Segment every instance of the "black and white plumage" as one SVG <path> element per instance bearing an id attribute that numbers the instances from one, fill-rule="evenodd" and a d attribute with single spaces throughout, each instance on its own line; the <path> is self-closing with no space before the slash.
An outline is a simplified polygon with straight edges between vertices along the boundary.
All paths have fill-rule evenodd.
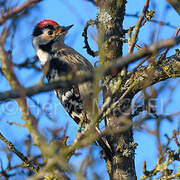
<path id="1" fill-rule="evenodd" d="M 81 85 L 73 85 L 72 87 L 68 88 L 66 88 L 56 89 L 55 92 L 56 95 L 68 113 L 74 120 L 77 123 L 79 123 L 82 118 L 82 113 L 84 109 L 83 101 L 81 95 L 80 96 L 79 86 Z M 46 76 L 49 82 L 56 80 L 57 80 L 61 77 L 66 75 L 67 74 L 72 72 L 73 70 L 71 66 L 69 64 L 65 63 L 58 58 L 52 58 L 49 65 L 49 69 L 47 72 Z"/>
<path id="2" fill-rule="evenodd" d="M 45 74 L 47 78 L 50 82 L 58 79 L 63 76 L 67 76 L 69 73 L 78 72 L 78 74 L 85 73 L 92 73 L 94 70 L 92 65 L 85 58 L 72 48 L 64 44 L 64 38 L 67 32 L 72 26 L 63 27 L 58 25 L 57 23 L 51 20 L 43 20 L 37 24 L 34 30 L 33 35 L 33 45 L 36 50 L 37 54 L 39 58 Z M 83 84 L 73 86 L 69 88 L 64 88 L 55 90 L 55 93 L 58 98 L 68 113 L 76 123 L 79 123 L 82 118 L 87 119 L 87 112 L 86 108 L 88 108 L 90 104 L 89 105 L 91 94 L 92 84 L 88 82 Z"/>
<path id="3" fill-rule="evenodd" d="M 45 75 L 50 82 L 58 79 L 63 76 L 68 76 L 69 72 L 70 73 L 78 74 L 93 73 L 94 69 L 87 59 L 86 59 L 76 51 L 72 48 L 64 44 L 64 40 L 65 36 L 68 31 L 73 25 L 64 27 L 59 25 L 54 21 L 47 19 L 38 23 L 35 28 L 33 32 L 33 45 L 40 60 Z M 74 85 L 68 88 L 60 88 L 54 91 L 56 95 L 68 113 L 76 123 L 83 122 L 85 126 L 90 120 L 89 116 L 92 109 L 92 94 L 91 92 L 93 88 L 91 82 L 84 82 L 86 83 Z M 98 143 L 102 146 L 103 142 Z"/>

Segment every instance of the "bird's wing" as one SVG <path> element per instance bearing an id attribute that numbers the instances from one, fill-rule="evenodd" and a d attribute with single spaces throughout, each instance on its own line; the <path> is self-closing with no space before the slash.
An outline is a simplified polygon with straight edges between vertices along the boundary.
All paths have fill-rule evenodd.
<path id="1" fill-rule="evenodd" d="M 83 119 L 87 121 L 89 121 L 86 119 L 88 119 L 86 115 L 90 112 L 91 108 L 91 102 L 92 83 L 90 82 L 84 82 L 86 83 L 78 84 L 74 85 L 68 88 L 62 88 L 55 90 L 56 96 L 57 96 L 68 113 L 74 120 L 77 124 L 78 123 Z M 60 77 L 64 75 L 65 76 L 72 73 L 73 74 L 73 78 L 76 78 L 76 75 L 84 74 L 88 72 L 91 73 L 93 72 L 93 68 L 91 64 L 81 55 L 73 49 L 72 48 L 68 48 L 64 49 L 62 48 L 52 57 L 49 68 L 50 70 L 47 75 L 48 80 L 55 80 Z"/>

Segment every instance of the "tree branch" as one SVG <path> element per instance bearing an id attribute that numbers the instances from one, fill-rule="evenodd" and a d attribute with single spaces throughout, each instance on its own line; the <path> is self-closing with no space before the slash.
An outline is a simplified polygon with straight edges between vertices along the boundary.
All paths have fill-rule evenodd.
<path id="1" fill-rule="evenodd" d="M 146 0 L 145 5 L 143 11 L 140 16 L 137 23 L 134 28 L 132 37 L 130 41 L 130 44 L 128 52 L 131 53 L 132 53 L 135 45 L 137 41 L 138 34 L 143 20 L 145 16 L 149 6 L 149 0 Z"/>
<path id="2" fill-rule="evenodd" d="M 13 65 L 12 60 L 11 60 L 9 55 L 5 50 L 3 46 L 3 41 L 2 43 L 0 39 L 0 55 L 1 65 L 2 71 L 11 87 L 11 88 L 15 89 L 16 87 L 19 92 L 19 99 L 16 99 L 16 101 L 19 107 L 22 114 L 22 118 L 25 122 L 25 126 L 29 131 L 33 139 L 34 144 L 38 146 L 42 151 L 43 153 L 42 145 L 46 145 L 44 137 L 39 133 L 37 128 L 38 122 L 36 118 L 31 112 L 27 104 L 26 96 L 24 87 L 21 85 L 13 69 Z"/>
<path id="3" fill-rule="evenodd" d="M 176 11 L 179 15 L 180 13 L 180 0 L 167 0 Z"/>
<path id="4" fill-rule="evenodd" d="M 94 5 L 97 6 L 97 3 L 93 0 L 85 0 L 89 2 L 90 2 Z"/>
<path id="5" fill-rule="evenodd" d="M 85 46 L 82 48 L 85 48 L 88 54 L 94 57 L 98 55 L 98 51 L 94 52 L 91 48 L 88 42 L 88 38 L 87 31 L 89 26 L 97 25 L 97 22 L 93 20 L 89 20 L 88 22 L 87 20 L 86 26 L 85 24 L 84 30 L 82 34 L 83 38 L 84 36 L 84 40 Z"/>
<path id="6" fill-rule="evenodd" d="M 168 22 L 163 21 L 159 21 L 155 19 L 150 19 L 149 21 L 153 23 L 156 23 L 160 25 L 169 27 L 174 29 L 178 29 L 176 28 L 178 27 L 171 24 Z M 136 13 L 132 14 L 128 13 L 127 12 L 125 16 L 130 17 L 139 18 L 139 15 Z M 126 31 L 128 31 L 127 29 Z"/>
<path id="7" fill-rule="evenodd" d="M 25 163 L 26 167 L 30 168 L 31 169 L 32 169 L 36 174 L 37 172 L 39 168 L 40 167 L 36 167 L 32 164 L 31 163 L 26 156 L 25 156 L 19 151 L 14 147 L 14 145 L 3 136 L 1 132 L 0 134 L 0 138 L 7 146 L 9 150 L 13 152 Z"/>
<path id="8" fill-rule="evenodd" d="M 121 71 L 123 67 L 140 59 L 144 57 L 153 55 L 155 52 L 157 53 L 161 50 L 165 48 L 170 48 L 180 43 L 180 36 L 172 38 L 166 40 L 162 40 L 157 43 L 151 45 L 146 47 L 141 50 L 137 52 L 124 57 L 120 58 L 117 59 L 117 63 L 116 63 L 105 70 L 105 75 L 110 75 L 115 74 Z"/>
<path id="9" fill-rule="evenodd" d="M 42 0 L 28 0 L 22 4 L 21 5 L 14 8 L 10 10 L 4 15 L 3 14 L 0 18 L 0 25 L 1 25 L 7 21 L 9 19 L 21 12 L 28 8 L 36 3 L 40 2 Z"/>
<path id="10" fill-rule="evenodd" d="M 52 82 L 46 84 L 42 84 L 38 85 L 40 84 L 27 88 L 25 88 L 25 92 L 26 96 L 30 97 L 36 94 L 40 93 L 45 92 L 59 88 L 69 87 L 73 84 L 77 83 L 77 81 L 73 80 L 71 82 L 67 81 L 60 80 Z M 18 89 L 12 89 L 12 90 L 0 93 L 0 99 L 1 103 L 3 101 L 7 101 L 11 99 L 15 99 L 20 97 L 20 91 L 19 93 Z M 83 81 L 89 81 L 87 80 L 91 79 L 91 77 L 90 75 L 88 79 L 88 75 L 87 74 L 87 78 L 81 80 Z M 79 80 L 80 83 L 82 81 L 80 80 Z"/>
<path id="11" fill-rule="evenodd" d="M 143 57 L 154 54 L 154 52 L 157 52 L 164 48 L 171 47 L 179 43 L 180 41 L 180 36 L 178 37 L 171 38 L 167 40 L 163 40 L 155 44 L 153 44 L 148 47 L 146 47 L 136 53 L 130 54 L 128 56 L 120 58 L 117 61 L 118 63 L 109 66 L 105 68 L 102 68 L 102 71 L 104 71 L 104 76 L 111 75 L 115 74 L 121 71 L 123 67 Z M 81 83 L 88 81 L 92 81 L 94 77 L 92 74 L 84 74 L 80 76 L 79 75 L 76 79 L 68 80 L 60 80 L 52 82 L 47 84 L 43 84 L 37 85 L 27 88 L 23 89 L 25 90 L 25 95 L 30 97 L 38 93 L 46 92 L 54 89 L 61 88 L 69 87 L 74 84 Z M 19 98 L 20 94 L 19 90 L 15 89 L 12 90 L 0 93 L 0 101 L 6 101 L 12 99 Z M 162 62 L 167 62 L 167 63 L 166 67 L 170 61 L 173 65 L 169 64 L 168 69 L 169 69 L 173 70 L 169 67 L 175 67 L 173 68 L 176 69 L 180 66 L 178 66 L 179 61 L 178 56 L 173 56 L 166 59 Z M 159 75 L 159 79 L 158 81 L 158 76 L 147 84 L 147 86 L 151 85 L 157 82 L 164 80 L 168 78 L 176 77 L 180 77 L 179 76 L 178 72 L 180 72 L 180 70 L 173 75 L 172 76 L 171 72 L 169 77 L 164 75 L 164 74 Z M 138 81 L 138 79 L 143 76 L 142 72 L 140 76 L 139 71 L 137 71 L 134 76 L 138 78 L 134 80 L 139 82 L 139 84 L 133 91 L 137 92 L 142 89 L 143 85 L 143 81 Z M 148 67 L 144 67 L 143 70 L 146 71 L 149 69 L 149 65 Z M 160 67 L 160 63 L 157 67 L 158 70 Z M 173 58 L 173 61 L 170 60 Z M 135 75 L 138 74 L 138 76 Z"/>
<path id="12" fill-rule="evenodd" d="M 135 72 L 133 76 L 133 80 L 128 79 L 124 86 L 126 87 L 126 88 L 130 86 L 132 87 L 130 92 L 127 95 L 127 97 L 131 97 L 135 95 L 138 92 L 147 87 L 170 78 L 175 78 L 180 77 L 180 56 L 178 55 L 174 55 L 170 57 L 169 57 L 154 65 L 150 64 L 148 66 L 144 67 L 142 67 Z"/>

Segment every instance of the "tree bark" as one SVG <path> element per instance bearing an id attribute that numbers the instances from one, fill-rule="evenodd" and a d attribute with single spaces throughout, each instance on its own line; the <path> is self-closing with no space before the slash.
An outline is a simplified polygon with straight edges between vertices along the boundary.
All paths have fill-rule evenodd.
<path id="1" fill-rule="evenodd" d="M 180 13 L 180 0 L 167 0 L 176 11 L 179 15 Z"/>
<path id="2" fill-rule="evenodd" d="M 104 0 L 97 0 L 98 10 L 98 41 L 100 64 L 102 65 L 111 63 L 117 59 L 117 58 L 122 56 L 122 48 L 123 44 L 120 38 L 123 37 L 123 23 L 125 11 L 126 0 L 112 0 L 108 1 Z M 110 179 L 115 180 L 128 179 L 132 179 L 130 180 L 136 179 L 135 167 L 134 162 L 134 150 L 131 146 L 133 143 L 133 138 L 132 127 L 129 123 L 123 122 L 125 118 L 122 117 L 122 112 L 118 111 L 121 109 L 127 110 L 130 104 L 131 99 L 129 102 L 122 103 L 121 107 L 114 109 L 112 114 L 106 118 L 106 125 L 111 126 L 119 123 L 123 126 L 127 126 L 126 131 L 114 135 L 109 137 L 108 138 L 112 147 L 113 155 L 112 159 L 106 159 L 107 171 L 109 175 Z M 112 94 L 113 89 L 110 87 L 110 83 L 108 83 L 105 88 L 103 93 L 104 99 L 109 95 Z M 104 78 L 104 82 L 108 82 L 114 83 L 120 79 L 116 76 L 113 80 L 111 76 Z M 113 99 L 117 100 L 118 96 Z"/>

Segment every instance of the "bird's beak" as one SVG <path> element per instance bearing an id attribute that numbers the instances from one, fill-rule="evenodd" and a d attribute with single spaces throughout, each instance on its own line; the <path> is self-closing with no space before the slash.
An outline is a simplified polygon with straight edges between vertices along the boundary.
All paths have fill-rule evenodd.
<path id="1" fill-rule="evenodd" d="M 64 27 L 58 26 L 57 25 L 56 31 L 55 29 L 56 39 L 62 38 L 61 37 L 65 36 L 68 31 L 73 25 L 70 25 L 65 27 L 63 26 Z"/>
<path id="2" fill-rule="evenodd" d="M 67 32 L 70 28 L 74 26 L 73 24 L 65 27 L 65 32 Z"/>

